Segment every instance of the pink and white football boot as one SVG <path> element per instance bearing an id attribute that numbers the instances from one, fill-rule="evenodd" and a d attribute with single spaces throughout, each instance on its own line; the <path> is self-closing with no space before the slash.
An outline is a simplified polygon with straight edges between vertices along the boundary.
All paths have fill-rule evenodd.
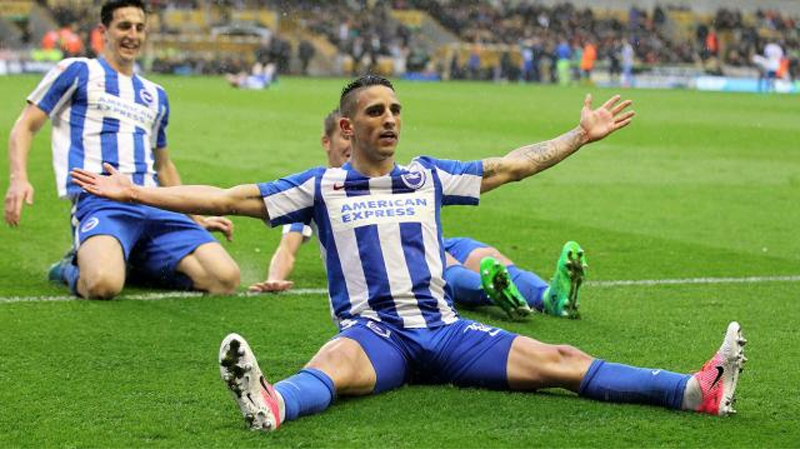
<path id="1" fill-rule="evenodd" d="M 277 430 L 281 423 L 279 396 L 263 376 L 253 352 L 244 338 L 237 334 L 231 333 L 222 341 L 219 354 L 220 374 L 231 392 L 251 430 L 272 431 Z"/>
<path id="2" fill-rule="evenodd" d="M 740 374 L 747 359 L 744 355 L 744 346 L 747 341 L 743 336 L 739 323 L 734 321 L 729 324 L 723 343 L 718 351 L 693 377 L 699 387 L 702 397 L 699 407 L 693 407 L 698 412 L 722 416 L 737 413 L 733 408 L 735 400 L 735 391 Z"/>

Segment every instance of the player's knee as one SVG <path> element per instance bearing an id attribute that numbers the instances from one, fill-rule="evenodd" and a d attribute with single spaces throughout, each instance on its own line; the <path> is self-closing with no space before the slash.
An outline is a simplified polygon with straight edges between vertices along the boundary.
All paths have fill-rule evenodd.
<path id="1" fill-rule="evenodd" d="M 216 278 L 217 290 L 218 288 L 220 294 L 230 294 L 235 292 L 240 283 L 240 269 L 234 262 L 218 272 Z"/>
<path id="2" fill-rule="evenodd" d="M 235 292 L 240 283 L 240 270 L 237 264 L 230 262 L 232 263 L 215 268 L 214 272 L 209 274 L 206 278 L 209 282 L 207 287 L 207 291 L 212 294 L 231 294 Z"/>
<path id="3" fill-rule="evenodd" d="M 119 280 L 109 276 L 90 276 L 92 277 L 81 278 L 80 280 L 83 285 L 82 294 L 88 299 L 108 300 L 112 299 L 121 292 L 124 284 L 124 280 Z"/>
<path id="4" fill-rule="evenodd" d="M 365 360 L 363 350 L 346 339 L 335 339 L 327 344 L 306 366 L 324 371 L 331 377 L 339 392 L 357 393 L 366 386 L 372 386 L 374 382 L 374 375 L 370 376 L 370 371 L 362 368 Z"/>
<path id="5" fill-rule="evenodd" d="M 573 346 L 567 345 L 556 345 L 555 348 L 557 350 L 558 354 L 559 361 L 562 363 L 569 363 L 573 362 L 591 360 L 591 356 Z"/>

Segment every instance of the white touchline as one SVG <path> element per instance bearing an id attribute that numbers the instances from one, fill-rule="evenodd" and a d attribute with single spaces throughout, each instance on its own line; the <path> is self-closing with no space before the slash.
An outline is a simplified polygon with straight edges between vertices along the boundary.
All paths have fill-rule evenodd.
<path id="1" fill-rule="evenodd" d="M 800 275 L 791 275 L 787 276 L 764 276 L 704 278 L 664 279 L 650 280 L 624 280 L 590 281 L 586 283 L 588 287 L 602 288 L 615 287 L 639 286 L 679 285 L 702 284 L 727 284 L 746 283 L 750 284 L 772 282 L 800 282 Z M 192 298 L 205 296 L 200 292 L 154 292 L 149 293 L 121 295 L 117 298 L 122 300 L 147 301 L 180 298 Z M 50 302 L 71 301 L 81 299 L 70 295 L 53 296 L 0 296 L 0 304 L 31 302 Z M 276 295 L 320 295 L 327 294 L 327 289 L 319 288 L 308 288 L 304 289 L 293 289 Z M 274 295 L 259 293 L 241 292 L 233 296 L 241 297 L 262 296 L 266 297 Z"/>

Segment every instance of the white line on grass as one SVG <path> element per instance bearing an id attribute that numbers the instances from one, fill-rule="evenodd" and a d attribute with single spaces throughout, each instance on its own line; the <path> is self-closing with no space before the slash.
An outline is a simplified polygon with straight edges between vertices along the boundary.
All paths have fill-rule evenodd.
<path id="1" fill-rule="evenodd" d="M 664 279 L 656 280 L 627 280 L 593 281 L 586 283 L 590 286 L 603 288 L 608 287 L 678 285 L 703 284 L 757 283 L 776 282 L 800 282 L 800 275 L 792 275 L 790 276 L 762 276 L 707 278 Z M 139 301 L 148 301 L 178 298 L 192 298 L 204 296 L 201 292 L 154 292 L 141 294 L 121 295 L 119 299 Z M 0 296 L 0 304 L 27 302 L 48 302 L 71 301 L 79 299 L 73 296 L 65 295 L 58 296 L 12 296 L 6 297 Z M 318 295 L 327 294 L 327 289 L 317 288 L 295 289 L 278 294 L 280 295 Z M 239 297 L 262 296 L 257 293 L 242 292 L 235 295 Z"/>

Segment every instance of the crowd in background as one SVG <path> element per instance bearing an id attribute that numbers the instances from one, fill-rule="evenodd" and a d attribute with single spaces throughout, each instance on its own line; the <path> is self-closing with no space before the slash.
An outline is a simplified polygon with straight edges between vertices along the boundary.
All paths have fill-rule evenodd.
<path id="1" fill-rule="evenodd" d="M 334 0 L 323 2 L 305 0 L 290 2 L 271 0 L 220 0 L 213 3 L 215 8 L 249 8 L 268 7 L 285 17 L 288 11 L 297 16 L 301 27 L 326 39 L 353 62 L 348 69 L 352 74 L 374 71 L 379 60 L 386 57 L 394 61 L 393 70 L 398 73 L 434 70 L 453 79 L 501 79 L 549 82 L 592 78 L 592 71 L 602 67 L 613 78 L 627 79 L 636 68 L 664 65 L 692 64 L 703 67 L 708 73 L 721 74 L 724 67 L 758 67 L 768 43 L 778 45 L 783 53 L 779 76 L 795 79 L 800 78 L 799 52 L 800 21 L 777 11 L 759 11 L 747 20 L 739 10 L 719 9 L 711 21 L 700 22 L 691 34 L 681 33 L 669 19 L 672 9 L 657 6 L 651 11 L 633 7 L 623 14 L 600 14 L 590 8 L 578 8 L 568 3 L 550 6 L 535 3 L 480 0 Z M 191 73 L 242 72 L 253 58 L 262 65 L 274 64 L 278 73 L 307 73 L 309 62 L 315 53 L 314 46 L 306 39 L 293 46 L 273 29 L 256 50 L 255 58 L 236 55 L 212 60 L 176 54 L 159 55 L 153 63 L 154 70 L 176 72 L 183 65 Z M 65 56 L 96 55 L 102 49 L 102 37 L 97 26 L 95 6 L 84 3 L 80 8 L 53 7 L 52 12 L 60 27 L 45 34 L 41 43 L 42 48 L 60 50 Z M 389 18 L 392 9 L 422 9 L 471 48 L 467 57 L 457 52 L 433 67 L 434 50 L 420 41 L 419 31 Z M 148 3 L 156 14 L 171 8 L 198 8 L 198 0 L 156 0 Z M 500 48 L 498 62 L 488 67 L 482 60 L 487 46 Z M 299 66 L 289 64 L 293 58 L 301 60 Z"/>
<path id="2" fill-rule="evenodd" d="M 600 17 L 590 8 L 579 9 L 568 3 L 551 6 L 521 2 L 474 0 L 443 1 L 421 0 L 403 0 L 395 3 L 425 10 L 464 41 L 477 45 L 498 44 L 517 45 L 524 56 L 519 76 L 532 80 L 557 79 L 557 68 L 561 59 L 570 59 L 575 73 L 580 72 L 583 57 L 588 47 L 612 74 L 619 73 L 631 50 L 634 58 L 640 66 L 671 64 L 700 64 L 710 73 L 720 74 L 722 65 L 751 66 L 756 55 L 762 55 L 767 44 L 771 42 L 782 47 L 786 55 L 786 77 L 798 78 L 799 21 L 776 11 L 757 11 L 755 23 L 746 24 L 740 11 L 720 9 L 709 23 L 700 23 L 693 34 L 685 37 L 667 17 L 671 9 L 657 6 L 650 12 L 633 6 L 625 15 L 607 15 Z M 480 64 L 472 56 L 466 63 L 450 69 L 458 76 L 488 78 L 496 74 L 497 69 L 476 74 L 474 68 Z M 515 67 L 505 68 L 500 63 L 500 70 L 516 77 Z"/>

